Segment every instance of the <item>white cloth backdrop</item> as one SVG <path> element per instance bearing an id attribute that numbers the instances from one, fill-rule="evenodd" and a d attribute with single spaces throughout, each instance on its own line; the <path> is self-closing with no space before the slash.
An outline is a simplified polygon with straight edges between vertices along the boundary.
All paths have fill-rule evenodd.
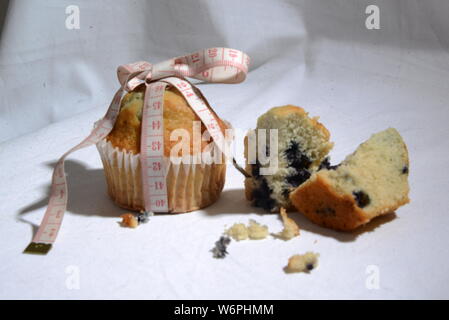
<path id="1" fill-rule="evenodd" d="M 0 298 L 275 298 L 449 298 L 447 265 L 449 216 L 447 212 L 449 137 L 449 1 L 314 0 L 306 1 L 234 1 L 75 1 L 50 0 L 40 1 L 11 0 L 0 3 L 0 214 Z M 108 199 L 101 164 L 95 148 L 82 150 L 70 157 L 66 165 L 69 183 L 69 206 L 57 243 L 47 257 L 31 256 L 20 253 L 30 240 L 45 211 L 52 166 L 60 155 L 87 135 L 93 124 L 104 112 L 118 85 L 115 72 L 119 64 L 142 60 L 156 62 L 212 46 L 232 47 L 247 52 L 252 58 L 251 70 L 245 83 L 237 85 L 209 84 L 200 87 L 219 114 L 240 129 L 254 128 L 256 116 L 273 106 L 290 103 L 302 106 L 328 126 L 335 144 L 332 157 L 336 163 L 373 133 L 392 126 L 399 130 L 408 144 L 411 159 L 410 178 L 412 202 L 393 215 L 376 221 L 367 232 L 352 234 L 338 233 L 315 226 L 297 213 L 295 217 L 302 229 L 301 237 L 288 242 L 274 239 L 230 244 L 228 257 L 223 260 L 213 259 L 209 251 L 226 225 L 256 219 L 276 232 L 282 225 L 277 216 L 252 207 L 244 200 L 242 175 L 229 166 L 225 189 L 219 201 L 209 208 L 188 214 L 156 217 L 136 230 L 120 228 L 118 216 L 123 212 Z M 310 274 L 285 274 L 282 269 L 290 255 L 311 250 L 321 253 L 320 266 Z M 365 8 L 372 4 L 380 7 L 380 30 L 367 30 Z M 80 8 L 80 29 L 66 29 L 66 8 L 71 4 Z"/>

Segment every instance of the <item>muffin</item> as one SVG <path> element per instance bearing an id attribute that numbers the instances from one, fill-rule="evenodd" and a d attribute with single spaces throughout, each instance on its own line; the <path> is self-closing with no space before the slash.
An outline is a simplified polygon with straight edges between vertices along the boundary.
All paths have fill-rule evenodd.
<path id="1" fill-rule="evenodd" d="M 290 200 L 297 209 L 312 221 L 320 225 L 334 229 L 346 231 L 352 230 L 368 222 L 378 216 L 395 211 L 399 207 L 409 202 L 409 186 L 408 182 L 409 162 L 407 147 L 399 133 L 393 128 L 388 129 L 373 135 L 370 139 L 360 145 L 355 152 L 347 157 L 341 164 L 336 166 L 324 165 L 321 170 L 312 174 L 309 179 L 290 194 Z"/>
<path id="2" fill-rule="evenodd" d="M 245 148 L 246 170 L 251 176 L 245 179 L 245 196 L 255 206 L 260 207 L 272 212 L 279 212 L 280 208 L 292 209 L 289 194 L 296 188 L 307 180 L 323 161 L 333 146 L 333 143 L 329 141 L 330 135 L 327 129 L 315 118 L 310 118 L 303 108 L 291 105 L 273 108 L 258 118 L 256 129 L 249 132 L 245 139 Z M 277 139 L 270 140 L 269 129 L 277 129 Z M 272 160 L 267 161 L 260 158 L 260 152 Z M 263 133 L 261 129 L 265 129 L 266 142 L 258 139 L 263 139 Z M 277 147 L 272 144 L 277 140 Z"/>
<path id="3" fill-rule="evenodd" d="M 219 155 L 222 161 L 204 161 L 204 155 L 216 158 L 216 148 L 211 148 L 212 140 L 206 141 L 201 138 L 207 129 L 180 93 L 172 87 L 167 87 L 164 96 L 163 127 L 164 159 L 166 178 L 168 205 L 168 212 L 173 213 L 187 212 L 203 208 L 215 202 L 218 198 L 224 186 L 226 169 L 226 163 L 224 155 Z M 145 210 L 143 195 L 140 157 L 141 135 L 142 128 L 141 121 L 145 86 L 140 86 L 123 97 L 119 113 L 115 124 L 108 136 L 97 144 L 98 149 L 103 163 L 108 189 L 108 194 L 119 206 L 130 210 L 141 211 Z M 172 141 L 170 136 L 175 129 L 182 129 L 189 133 L 188 141 L 179 138 Z M 224 135 L 228 126 L 214 113 L 215 117 Z M 200 159 L 199 163 L 193 163 L 185 160 L 187 155 Z M 201 135 L 194 135 L 196 122 L 196 129 L 200 127 Z"/>

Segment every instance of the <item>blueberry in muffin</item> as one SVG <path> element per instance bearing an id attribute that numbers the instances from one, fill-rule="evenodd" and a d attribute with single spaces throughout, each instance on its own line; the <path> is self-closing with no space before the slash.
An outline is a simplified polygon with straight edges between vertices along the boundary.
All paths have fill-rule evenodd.
<path id="1" fill-rule="evenodd" d="M 309 179 L 290 194 L 290 199 L 296 208 L 314 222 L 323 226 L 345 231 L 352 230 L 368 222 L 375 217 L 395 211 L 399 207 L 409 202 L 409 186 L 408 181 L 409 161 L 407 148 L 402 138 L 395 128 L 390 128 L 376 134 L 372 135 L 370 139 L 360 145 L 354 153 L 350 155 L 336 168 L 325 168 L 313 173 Z"/>
<path id="2" fill-rule="evenodd" d="M 315 118 L 310 118 L 303 108 L 291 105 L 273 108 L 258 118 L 256 129 L 249 132 L 245 139 L 245 148 L 246 170 L 252 176 L 245 178 L 245 190 L 246 198 L 251 201 L 254 206 L 261 207 L 272 212 L 278 212 L 281 207 L 291 209 L 292 207 L 289 197 L 290 192 L 308 180 L 312 173 L 318 169 L 333 146 L 333 143 L 329 141 L 330 135 L 327 129 Z M 270 132 L 273 128 L 277 130 L 277 139 L 270 139 Z M 268 174 L 262 173 L 263 169 L 271 169 Z M 264 163 L 260 157 L 261 152 L 266 158 Z"/>

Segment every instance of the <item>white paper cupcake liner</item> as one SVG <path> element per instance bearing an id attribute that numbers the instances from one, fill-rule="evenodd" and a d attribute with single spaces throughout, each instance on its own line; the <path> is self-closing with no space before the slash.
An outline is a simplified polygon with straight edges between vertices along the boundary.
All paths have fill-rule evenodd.
<path id="1" fill-rule="evenodd" d="M 189 163 L 185 159 L 164 157 L 164 162 L 166 170 L 166 176 L 169 213 L 176 213 L 187 212 L 203 208 L 215 202 L 218 198 L 223 188 L 225 180 L 226 166 L 225 158 L 221 163 L 207 163 L 203 161 L 196 164 Z M 121 207 L 131 210 L 140 211 L 145 210 L 144 205 L 141 171 L 140 155 L 122 151 L 114 146 L 109 141 L 103 140 L 96 144 L 102 160 L 108 188 L 108 193 L 115 202 Z M 203 152 L 200 159 L 204 159 L 211 156 L 211 152 Z"/>

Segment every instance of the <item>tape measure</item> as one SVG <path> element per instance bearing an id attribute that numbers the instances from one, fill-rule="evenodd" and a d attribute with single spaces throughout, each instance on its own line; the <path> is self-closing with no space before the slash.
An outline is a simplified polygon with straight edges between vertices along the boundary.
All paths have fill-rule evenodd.
<path id="1" fill-rule="evenodd" d="M 153 65 L 145 61 L 119 66 L 117 73 L 121 86 L 115 95 L 104 117 L 96 123 L 95 127 L 88 137 L 65 153 L 58 161 L 53 172 L 50 197 L 46 211 L 36 234 L 23 253 L 47 254 L 55 241 L 61 226 L 64 214 L 67 206 L 68 196 L 67 184 L 64 167 L 65 158 L 75 151 L 95 144 L 105 138 L 113 128 L 119 112 L 122 99 L 125 93 L 144 83 L 146 86 L 142 116 L 141 149 L 140 157 L 142 176 L 144 205 L 147 212 L 168 212 L 168 202 L 166 180 L 166 172 L 164 164 L 163 106 L 165 89 L 169 85 L 175 87 L 184 97 L 192 109 L 198 116 L 209 132 L 213 140 L 222 153 L 226 153 L 223 134 L 211 108 L 200 91 L 184 78 L 189 77 L 213 83 L 238 83 L 244 81 L 248 72 L 249 56 L 240 51 L 227 48 L 208 48 L 188 55 L 175 58 Z"/>

